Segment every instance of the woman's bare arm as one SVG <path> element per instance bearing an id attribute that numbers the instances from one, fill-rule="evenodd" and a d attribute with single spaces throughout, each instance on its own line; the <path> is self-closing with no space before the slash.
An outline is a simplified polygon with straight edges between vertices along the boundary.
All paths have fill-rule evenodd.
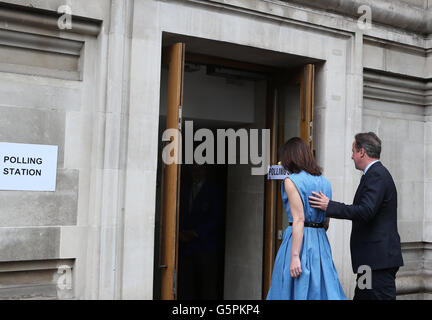
<path id="1" fill-rule="evenodd" d="M 293 217 L 292 236 L 293 242 L 292 240 L 291 260 L 290 273 L 293 278 L 298 277 L 302 272 L 301 268 L 300 259 L 300 252 L 302 244 L 304 232 L 304 209 L 302 201 L 299 193 L 294 183 L 288 178 L 284 182 L 285 190 L 287 194 L 291 212 Z"/>

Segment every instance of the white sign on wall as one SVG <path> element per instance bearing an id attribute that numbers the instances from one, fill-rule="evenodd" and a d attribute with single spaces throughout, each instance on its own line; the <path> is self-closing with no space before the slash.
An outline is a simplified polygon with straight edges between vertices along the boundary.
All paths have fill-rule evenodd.
<path id="1" fill-rule="evenodd" d="M 55 191 L 56 187 L 57 166 L 58 146 L 37 145 L 27 144 L 6 143 L 0 142 L 0 190 L 21 191 Z"/>

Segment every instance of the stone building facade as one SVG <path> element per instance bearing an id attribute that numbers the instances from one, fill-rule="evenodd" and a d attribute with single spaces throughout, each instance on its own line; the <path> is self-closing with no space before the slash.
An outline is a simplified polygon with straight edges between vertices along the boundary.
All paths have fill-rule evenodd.
<path id="1" fill-rule="evenodd" d="M 317 159 L 332 184 L 334 200 L 351 203 L 360 178 L 351 161 L 351 143 L 356 132 L 375 131 L 383 142 L 382 160 L 394 177 L 398 191 L 398 224 L 405 263 L 397 275 L 398 299 L 431 299 L 432 288 L 432 0 L 321 0 L 8 0 L 0 2 L 0 142 L 59 146 L 56 192 L 0 191 L 0 298 L 121 299 L 157 299 L 161 297 L 160 250 L 162 239 L 159 233 L 162 224 L 160 212 L 161 131 L 165 127 L 168 73 L 163 64 L 163 50 L 175 43 L 186 43 L 186 53 L 287 70 L 309 64 L 315 64 L 313 140 Z M 262 299 L 264 293 L 265 177 L 251 176 L 249 166 L 229 165 L 226 169 L 226 205 L 224 299 Z M 200 71 L 185 73 L 184 117 L 199 120 L 201 126 L 265 128 L 266 100 L 265 78 L 246 81 L 212 78 Z M 328 233 L 338 273 L 347 296 L 352 299 L 354 287 L 349 248 L 350 222 L 333 220 Z M 298 98 L 285 88 L 288 116 L 285 124 L 294 130 L 287 135 L 297 135 Z M 205 93 L 214 97 L 207 100 L 197 93 Z M 57 12 L 63 6 L 70 8 L 71 17 L 66 10 Z M 204 100 L 208 109 L 199 109 Z M 196 63 L 187 66 L 190 72 Z"/>

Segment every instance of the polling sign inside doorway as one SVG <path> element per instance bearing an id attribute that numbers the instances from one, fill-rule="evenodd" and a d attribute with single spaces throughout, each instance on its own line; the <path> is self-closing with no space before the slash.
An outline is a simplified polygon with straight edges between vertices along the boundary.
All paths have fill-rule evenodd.
<path id="1" fill-rule="evenodd" d="M 268 176 L 268 180 L 283 180 L 287 177 L 289 176 L 289 171 L 285 169 L 282 165 L 278 164 L 279 165 L 273 165 L 269 166 L 268 173 L 267 178 Z"/>

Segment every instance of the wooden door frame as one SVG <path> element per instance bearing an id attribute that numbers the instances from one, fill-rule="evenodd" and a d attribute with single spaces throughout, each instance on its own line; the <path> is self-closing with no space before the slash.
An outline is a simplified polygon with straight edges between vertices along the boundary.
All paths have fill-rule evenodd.
<path id="1" fill-rule="evenodd" d="M 178 269 L 178 232 L 179 210 L 180 184 L 180 165 L 170 166 L 165 165 L 164 169 L 163 196 L 162 214 L 161 255 L 161 298 L 164 300 L 172 300 L 177 299 L 177 277 L 176 272 Z M 239 70 L 243 70 L 265 74 L 271 77 L 281 70 L 276 68 L 257 64 L 206 55 L 190 53 L 186 53 L 184 43 L 181 55 L 178 51 L 175 58 L 170 48 L 180 44 L 175 44 L 167 48 L 163 48 L 162 53 L 162 65 L 169 67 L 168 102 L 168 106 L 167 110 L 175 110 L 175 106 L 183 106 L 184 64 L 186 62 L 208 65 L 216 65 Z M 167 113 L 167 128 L 176 128 L 177 124 L 178 114 L 174 114 L 170 116 Z M 173 89 L 181 82 L 181 88 L 178 90 Z M 276 152 L 272 160 L 276 159 L 277 154 Z M 172 65 L 173 58 L 176 62 Z"/>
<path id="2" fill-rule="evenodd" d="M 163 185 L 162 216 L 161 252 L 162 254 L 160 267 L 161 269 L 161 298 L 164 300 L 175 300 L 177 296 L 178 245 L 179 212 L 180 196 L 181 156 L 181 144 L 177 150 L 180 157 L 175 164 L 164 164 Z M 167 117 L 166 129 L 179 129 L 179 136 L 171 138 L 170 144 L 175 138 L 181 142 L 181 132 L 183 97 L 184 75 L 185 47 L 185 43 L 176 43 L 171 46 L 164 52 L 163 61 L 169 65 L 168 86 Z"/>
<path id="3" fill-rule="evenodd" d="M 275 246 L 276 242 L 274 240 L 276 236 L 276 232 L 277 228 L 275 219 L 277 210 L 276 206 L 277 200 L 277 180 L 265 180 L 265 207 L 264 230 L 263 274 L 263 297 L 265 297 L 270 287 L 271 277 L 276 251 Z M 266 123 L 266 127 L 271 129 L 277 127 L 278 105 L 278 93 L 274 81 L 269 81 L 267 89 Z M 274 164 L 277 160 L 277 130 L 270 130 L 270 164 Z"/>
<path id="4" fill-rule="evenodd" d="M 237 69 L 266 73 L 272 77 L 267 83 L 266 127 L 271 129 L 270 153 L 270 164 L 277 163 L 277 151 L 283 142 L 278 120 L 283 111 L 278 106 L 278 93 L 275 83 L 279 69 L 256 64 L 197 54 L 185 53 L 185 43 L 178 43 L 171 46 L 178 46 L 174 53 L 164 49 L 162 55 L 162 63 L 170 67 L 168 91 L 167 128 L 181 128 L 181 117 L 183 102 L 184 70 L 184 63 L 189 62 L 201 64 L 212 64 Z M 163 200 L 162 230 L 161 293 L 161 299 L 177 299 L 178 242 L 178 232 L 181 164 L 174 165 L 165 165 Z M 280 189 L 278 181 L 265 181 L 265 201 L 263 267 L 263 297 L 265 297 L 270 287 L 273 266 L 276 253 L 279 247 L 277 236 L 277 232 L 281 227 L 282 222 L 281 215 L 282 210 Z M 314 96 L 314 65 L 310 64 L 290 71 L 294 74 L 287 83 L 300 84 L 300 113 L 301 117 L 300 128 L 300 135 L 309 145 L 313 149 L 312 129 Z M 168 114 L 169 110 L 174 110 L 174 115 Z"/>

